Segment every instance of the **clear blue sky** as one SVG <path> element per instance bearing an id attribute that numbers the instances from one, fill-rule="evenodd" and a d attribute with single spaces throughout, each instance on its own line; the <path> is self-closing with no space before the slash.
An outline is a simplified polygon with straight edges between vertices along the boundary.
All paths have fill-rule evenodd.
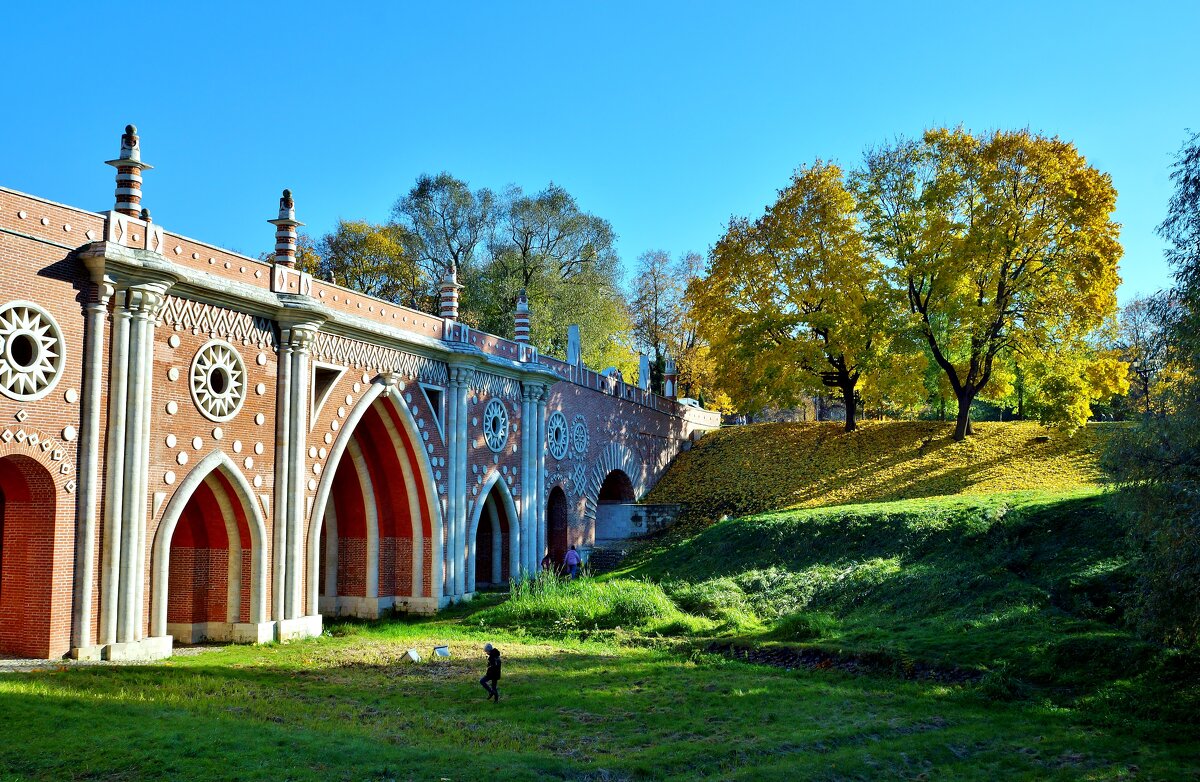
<path id="1" fill-rule="evenodd" d="M 570 190 L 584 208 L 612 221 L 627 264 L 648 248 L 707 251 L 731 214 L 758 214 L 796 165 L 821 157 L 853 166 L 865 146 L 932 126 L 961 124 L 975 130 L 1023 126 L 1070 139 L 1117 184 L 1124 247 L 1122 299 L 1170 284 L 1155 231 L 1169 196 L 1168 168 L 1189 127 L 1200 129 L 1200 2 L 831 3 L 260 3 L 7 4 L 1 25 L 0 185 L 99 211 L 112 206 L 113 171 L 101 162 L 115 156 L 124 124 L 138 124 L 146 160 L 145 203 L 165 228 L 254 255 L 273 246 L 272 218 L 281 187 L 291 187 L 310 233 L 326 233 L 339 217 L 381 220 L 419 173 L 447 170 L 477 187 L 539 189 L 552 179 Z"/>

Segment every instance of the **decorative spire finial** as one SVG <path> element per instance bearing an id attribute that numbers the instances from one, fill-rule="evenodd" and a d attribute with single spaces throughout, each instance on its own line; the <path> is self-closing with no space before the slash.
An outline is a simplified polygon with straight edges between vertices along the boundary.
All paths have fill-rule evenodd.
<path id="1" fill-rule="evenodd" d="M 279 204 L 278 218 L 267 221 L 276 226 L 275 240 L 276 238 L 274 262 L 290 267 L 294 266 L 296 258 L 297 236 L 296 228 L 305 225 L 295 219 L 295 205 L 290 189 L 283 189 Z"/>
<path id="2" fill-rule="evenodd" d="M 115 211 L 136 218 L 140 216 L 141 192 L 142 179 L 140 171 L 154 168 L 140 160 L 140 143 L 136 127 L 131 124 L 126 126 L 125 131 L 121 138 L 120 152 L 117 159 L 105 162 L 117 168 L 116 185 L 116 198 Z"/>
<path id="3" fill-rule="evenodd" d="M 448 268 L 439 287 L 439 317 L 451 320 L 457 320 L 459 305 L 459 291 L 463 286 L 458 283 L 456 265 L 452 262 Z"/>
<path id="4" fill-rule="evenodd" d="M 523 343 L 528 343 L 530 340 L 530 311 L 526 291 L 523 287 L 519 292 L 516 302 L 514 321 L 515 342 Z"/>

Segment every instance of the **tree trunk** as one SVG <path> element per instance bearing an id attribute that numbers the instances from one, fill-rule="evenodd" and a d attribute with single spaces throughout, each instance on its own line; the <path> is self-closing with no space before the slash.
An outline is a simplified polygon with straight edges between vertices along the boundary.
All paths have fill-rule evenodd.
<path id="1" fill-rule="evenodd" d="M 842 393 L 846 411 L 844 431 L 853 431 L 857 430 L 856 417 L 855 388 L 856 380 L 851 380 L 845 379 L 839 386 Z"/>
<path id="2" fill-rule="evenodd" d="M 973 435 L 974 431 L 970 418 L 970 407 L 974 396 L 974 392 L 969 392 L 965 389 L 957 394 L 958 408 L 956 420 L 956 424 L 953 436 L 954 441 L 962 441 L 969 435 Z"/>

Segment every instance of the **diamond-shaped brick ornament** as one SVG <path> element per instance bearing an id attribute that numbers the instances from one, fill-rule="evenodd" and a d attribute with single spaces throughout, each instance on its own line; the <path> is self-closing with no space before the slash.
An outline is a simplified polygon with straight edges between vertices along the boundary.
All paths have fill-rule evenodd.
<path id="1" fill-rule="evenodd" d="M 20 409 L 14 416 L 18 422 L 23 423 L 29 416 L 25 409 Z"/>
<path id="2" fill-rule="evenodd" d="M 60 467 L 60 471 L 62 475 L 67 475 L 71 473 L 73 469 L 73 465 L 69 463 L 63 463 Z"/>
<path id="3" fill-rule="evenodd" d="M 36 432 L 31 432 L 27 437 L 27 444 L 32 447 L 37 445 L 40 440 L 40 436 Z"/>
<path id="4" fill-rule="evenodd" d="M 77 487 L 77 482 L 73 479 L 69 479 L 64 485 L 65 490 L 69 493 L 74 493 Z"/>
<path id="5" fill-rule="evenodd" d="M 40 447 L 43 452 L 47 452 L 53 447 L 54 443 L 50 440 L 41 440 Z"/>
<path id="6" fill-rule="evenodd" d="M 11 430 L 5 429 L 0 435 L 0 439 L 7 443 L 11 442 L 13 438 L 13 434 Z"/>
<path id="7" fill-rule="evenodd" d="M 28 435 L 23 429 L 17 431 L 16 438 L 19 443 L 23 443 Z"/>
<path id="8" fill-rule="evenodd" d="M 65 451 L 62 449 L 55 449 L 51 455 L 51 459 L 55 461 L 62 461 L 65 456 Z"/>

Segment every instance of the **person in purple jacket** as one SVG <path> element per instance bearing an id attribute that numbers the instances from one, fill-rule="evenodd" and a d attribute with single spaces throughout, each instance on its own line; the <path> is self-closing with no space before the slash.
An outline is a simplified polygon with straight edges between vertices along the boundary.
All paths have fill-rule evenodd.
<path id="1" fill-rule="evenodd" d="M 576 579 L 578 576 L 581 560 L 575 546 L 571 545 L 564 559 L 564 564 L 568 572 L 571 579 Z"/>

